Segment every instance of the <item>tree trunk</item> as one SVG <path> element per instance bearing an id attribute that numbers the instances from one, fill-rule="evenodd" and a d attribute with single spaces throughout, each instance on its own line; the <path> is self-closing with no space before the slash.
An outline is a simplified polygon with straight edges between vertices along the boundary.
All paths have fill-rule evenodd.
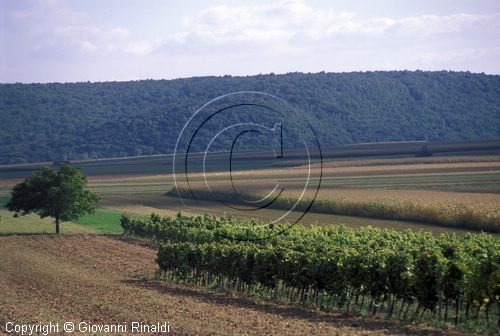
<path id="1" fill-rule="evenodd" d="M 443 290 L 438 290 L 438 320 L 440 321 L 442 320 L 442 316 L 443 300 L 444 295 Z"/>
<path id="2" fill-rule="evenodd" d="M 395 305 L 394 301 L 396 301 L 396 299 L 392 297 L 392 294 L 388 294 L 388 300 L 386 314 L 386 319 L 390 319 L 392 317 L 394 306 Z"/>
<path id="3" fill-rule="evenodd" d="M 58 216 L 56 216 L 55 219 L 56 230 L 56 234 L 59 234 L 60 232 L 60 221 Z"/>
<path id="4" fill-rule="evenodd" d="M 279 279 L 275 279 L 274 288 L 273 298 L 275 301 L 279 301 L 280 296 Z"/>

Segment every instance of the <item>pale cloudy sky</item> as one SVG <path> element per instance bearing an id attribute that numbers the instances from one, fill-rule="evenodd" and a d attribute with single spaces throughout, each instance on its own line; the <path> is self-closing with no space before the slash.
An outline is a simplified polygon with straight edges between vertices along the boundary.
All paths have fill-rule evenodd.
<path id="1" fill-rule="evenodd" d="M 63 82 L 174 78 L 211 75 L 248 75 L 262 73 L 387 70 L 457 70 L 500 74 L 500 0 L 368 0 L 324 1 L 320 0 L 248 1 L 90 0 L 0 0 L 0 82 Z"/>

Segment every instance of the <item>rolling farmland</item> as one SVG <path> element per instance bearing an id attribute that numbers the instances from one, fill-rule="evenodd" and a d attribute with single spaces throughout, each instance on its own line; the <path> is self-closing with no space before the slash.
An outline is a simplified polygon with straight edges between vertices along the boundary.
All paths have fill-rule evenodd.
<path id="1" fill-rule="evenodd" d="M 500 157 L 495 155 L 481 156 L 475 155 L 457 156 L 374 158 L 365 158 L 326 160 L 323 165 L 323 181 L 317 197 L 317 204 L 328 204 L 334 202 L 346 202 L 357 204 L 364 202 L 378 202 L 395 207 L 410 204 L 422 209 L 448 215 L 461 211 L 473 210 L 473 214 L 495 224 L 500 219 Z M 223 214 L 227 212 L 237 217 L 247 216 L 247 214 L 235 211 L 215 201 L 201 197 L 201 202 L 187 202 L 187 207 L 182 205 L 173 191 L 173 176 L 167 172 L 172 168 L 158 162 L 159 158 L 148 158 L 143 160 L 138 159 L 110 161 L 102 160 L 86 163 L 81 169 L 100 168 L 89 175 L 89 188 L 104 196 L 102 205 L 118 212 L 123 211 L 145 215 L 153 211 L 171 214 L 181 210 L 193 214 L 207 212 Z M 285 187 L 288 197 L 296 198 L 305 167 L 283 167 L 255 170 L 241 169 L 233 173 L 234 181 L 241 192 L 256 195 L 269 192 L 276 183 Z M 394 221 L 382 221 L 383 217 L 377 219 L 358 217 L 337 217 L 328 215 L 349 215 L 351 214 L 315 208 L 303 219 L 307 222 L 328 225 L 330 220 L 354 226 L 365 225 L 392 227 L 409 227 L 440 232 L 448 228 L 436 226 L 431 220 L 405 221 L 404 217 Z M 8 172 L 0 176 L 0 195 L 7 196 L 12 186 L 20 180 L 11 176 L 29 173 L 28 167 L 20 166 L 17 171 L 10 167 L 4 167 Z M 214 172 L 207 175 L 217 191 L 224 193 L 227 189 L 227 173 Z M 192 173 L 192 189 L 203 192 L 202 174 Z M 272 218 L 276 210 L 264 209 L 257 216 L 261 219 Z M 237 168 L 243 167 L 245 162 L 237 161 Z M 130 173 L 129 167 L 134 167 L 134 173 Z M 460 230 L 459 226 L 451 230 Z M 162 169 L 164 174 L 158 174 Z"/>
<path id="2" fill-rule="evenodd" d="M 261 335 L 266 336 L 383 336 L 500 335 L 500 47 L 500 2 L 493 0 L 470 1 L 416 1 L 404 5 L 396 1 L 316 1 L 310 0 L 250 1 L 122 1 L 0 0 L 0 336 L 196 335 L 203 336 Z"/>
<path id="3" fill-rule="evenodd" d="M 114 160 L 107 168 L 104 161 L 94 162 L 98 167 L 89 177 L 89 188 L 103 196 L 101 207 L 95 215 L 85 216 L 75 223 L 64 223 L 62 229 L 68 238 L 1 237 L 3 246 L 10 249 L 22 243 L 33 255 L 34 268 L 38 269 L 37 286 L 44 286 L 51 278 L 41 270 L 53 257 L 68 253 L 67 246 L 77 246 L 63 261 L 63 280 L 82 283 L 75 291 L 79 293 L 96 290 L 84 273 L 99 279 L 113 293 L 131 292 L 131 303 L 121 308 L 114 297 L 104 295 L 98 302 L 89 297 L 90 306 L 81 304 L 64 295 L 61 300 L 75 311 L 82 312 L 97 306 L 101 315 L 112 319 L 129 315 L 134 303 L 143 305 L 143 312 L 159 312 L 152 319 L 167 315 L 183 326 L 176 330 L 177 334 L 210 334 L 212 329 L 248 331 L 250 327 L 242 321 L 237 324 L 215 321 L 227 312 L 219 309 L 227 305 L 237 320 L 249 314 L 262 322 L 261 327 L 282 334 L 302 334 L 295 328 L 304 327 L 304 334 L 324 333 L 375 334 L 389 332 L 393 334 L 437 334 L 441 333 L 420 324 L 410 327 L 396 321 L 405 315 L 404 321 L 428 321 L 435 326 L 441 325 L 431 311 L 438 305 L 424 309 L 403 295 L 391 303 L 386 296 L 376 314 L 370 313 L 376 296 L 362 301 L 361 289 L 350 284 L 346 292 L 339 292 L 329 296 L 318 291 L 310 293 L 315 297 L 301 302 L 301 287 L 282 285 L 284 300 L 275 302 L 273 290 L 249 286 L 255 293 L 249 296 L 228 283 L 220 290 L 220 274 L 211 269 L 212 284 L 201 285 L 199 278 L 178 274 L 175 267 L 159 265 L 169 275 L 165 278 L 158 278 L 153 260 L 158 244 L 100 234 L 123 232 L 116 224 L 121 212 L 135 216 L 149 216 L 152 212 L 173 216 L 179 211 L 192 216 L 209 213 L 215 216 L 229 216 L 242 221 L 254 218 L 265 222 L 278 216 L 283 210 L 271 207 L 252 215 L 228 207 L 210 197 L 201 197 L 196 201 L 185 198 L 183 205 L 175 193 L 172 173 L 159 173 L 159 168 L 169 168 L 155 162 L 154 157 L 143 160 L 136 159 L 122 171 Z M 439 216 L 473 215 L 495 225 L 499 221 L 500 187 L 500 157 L 496 155 L 448 156 L 430 157 L 368 157 L 331 159 L 323 162 L 323 181 L 314 207 L 304 216 L 301 223 L 312 228 L 317 224 L 327 230 L 339 230 L 343 225 L 363 231 L 374 237 L 377 229 L 367 229 L 366 226 L 394 230 L 389 235 L 405 237 L 407 230 L 421 231 L 426 240 L 440 239 L 439 234 L 453 233 L 466 237 L 468 232 L 478 232 L 482 227 L 449 225 L 437 220 Z M 277 183 L 284 187 L 291 198 L 298 196 L 301 179 L 307 166 L 288 164 L 257 170 L 244 168 L 245 160 L 237 162 L 233 177 L 239 191 L 255 196 L 265 194 Z M 50 233 L 52 228 L 50 220 L 41 221 L 34 216 L 15 218 L 4 210 L 0 210 L 0 235 L 39 233 Z M 418 213 L 427 212 L 426 220 L 395 219 L 374 216 L 373 212 L 346 213 L 346 204 L 358 211 L 369 204 L 397 209 L 409 206 Z M 468 309 L 464 303 L 460 308 L 459 331 L 486 330 L 486 314 L 497 314 L 495 307 L 486 313 L 484 306 L 471 306 L 470 315 L 479 312 L 480 319 L 465 324 Z M 21 166 L 18 171 L 10 166 L 0 180 L 0 201 L 4 204 L 13 185 L 20 181 L 20 176 L 31 171 L 33 166 Z M 32 318 L 27 307 L 13 303 L 21 297 L 10 295 L 4 298 L 4 316 L 18 315 Z M 215 171 L 205 174 L 218 193 L 228 194 L 227 172 Z M 188 311 L 201 313 L 201 309 L 218 309 L 220 314 L 206 320 L 205 329 L 184 315 Z M 201 255 L 207 252 L 180 240 L 161 253 L 193 253 Z M 191 187 L 198 196 L 203 196 L 205 182 L 203 173 L 191 174 Z M 88 267 L 99 267 L 102 254 L 121 267 L 114 267 L 113 276 Z M 447 301 L 446 307 L 447 333 L 453 332 L 455 298 Z M 22 260 L 23 254 L 16 254 L 1 263 L 0 269 L 6 272 Z M 78 255 L 86 272 L 73 275 L 69 274 Z M 54 285 L 50 294 L 35 296 L 41 304 L 63 289 Z M 237 251 L 238 247 L 229 245 L 219 249 L 233 253 L 243 253 L 241 258 L 249 258 L 248 250 Z M 4 277 L 0 283 L 8 291 L 14 287 L 12 280 Z M 274 318 L 285 311 L 287 328 Z M 165 303 L 167 298 L 189 308 L 181 309 Z M 394 321 L 382 322 L 382 318 L 394 309 Z M 146 262 L 128 258 L 129 251 L 145 258 Z M 51 308 L 44 312 L 64 317 L 64 312 Z M 198 272 L 195 264 L 185 264 L 193 272 Z M 358 297 L 348 304 L 344 295 Z M 343 315 L 346 309 L 359 316 Z M 88 253 L 92 248 L 107 252 Z M 20 282 L 16 288 L 22 289 L 27 283 Z M 50 254 L 39 253 L 39 247 Z M 239 278 L 233 278 L 231 283 L 236 284 Z M 228 290 L 235 297 L 228 299 Z M 387 253 L 377 254 L 370 254 L 387 257 Z M 346 259 L 357 257 L 345 254 Z M 124 284 L 119 279 L 128 279 Z"/>

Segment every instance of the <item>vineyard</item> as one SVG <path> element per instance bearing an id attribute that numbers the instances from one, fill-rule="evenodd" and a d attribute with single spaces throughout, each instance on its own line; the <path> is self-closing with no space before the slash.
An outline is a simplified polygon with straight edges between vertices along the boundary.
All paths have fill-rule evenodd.
<path id="1" fill-rule="evenodd" d="M 160 244 L 157 261 L 164 277 L 171 280 L 257 296 L 286 303 L 297 303 L 325 310 L 340 309 L 345 311 L 407 321 L 427 321 L 441 325 L 453 324 L 461 328 L 477 330 L 494 330 L 498 328 L 500 313 L 500 242 L 496 237 L 486 234 L 468 234 L 461 236 L 446 234 L 436 237 L 429 233 L 408 231 L 404 232 L 368 227 L 353 229 L 342 226 L 300 226 L 268 225 L 254 220 L 236 221 L 228 217 L 219 218 L 210 216 L 187 217 L 180 214 L 174 217 L 161 217 L 154 214 L 147 218 L 122 217 L 121 222 L 126 234 L 157 240 Z"/>

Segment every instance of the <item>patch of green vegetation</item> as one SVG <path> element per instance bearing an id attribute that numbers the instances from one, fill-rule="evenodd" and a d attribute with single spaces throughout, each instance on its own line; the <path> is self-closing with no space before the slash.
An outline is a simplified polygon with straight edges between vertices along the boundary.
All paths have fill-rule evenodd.
<path id="1" fill-rule="evenodd" d="M 102 195 L 106 194 L 127 193 L 138 193 L 150 191 L 154 192 L 157 191 L 164 191 L 170 187 L 171 187 L 170 183 L 169 185 L 151 186 L 122 186 L 118 187 L 114 186 L 112 187 L 108 186 L 96 187 L 89 188 L 93 191 L 98 193 Z"/>
<path id="2" fill-rule="evenodd" d="M 48 218 L 41 219 L 36 215 L 30 215 L 14 217 L 13 213 L 8 212 L 4 207 L 11 198 L 7 196 L 0 196 L 0 236 L 5 235 L 40 234 L 50 234 L 54 233 L 54 224 L 52 219 Z M 93 214 L 84 215 L 74 222 L 65 222 L 61 224 L 61 233 L 66 234 L 89 233 L 109 233 L 118 234 L 123 232 L 122 228 L 120 224 L 121 213 L 101 209 L 97 209 Z"/>
<path id="3" fill-rule="evenodd" d="M 6 208 L 5 207 L 7 203 L 10 199 L 10 197 L 8 196 L 0 196 L 0 209 Z"/>
<path id="4" fill-rule="evenodd" d="M 123 232 L 123 230 L 120 224 L 121 213 L 115 212 L 110 211 L 102 209 L 98 209 L 92 214 L 88 214 L 81 217 L 74 222 L 76 223 L 103 233 L 108 233 L 119 234 Z"/>

